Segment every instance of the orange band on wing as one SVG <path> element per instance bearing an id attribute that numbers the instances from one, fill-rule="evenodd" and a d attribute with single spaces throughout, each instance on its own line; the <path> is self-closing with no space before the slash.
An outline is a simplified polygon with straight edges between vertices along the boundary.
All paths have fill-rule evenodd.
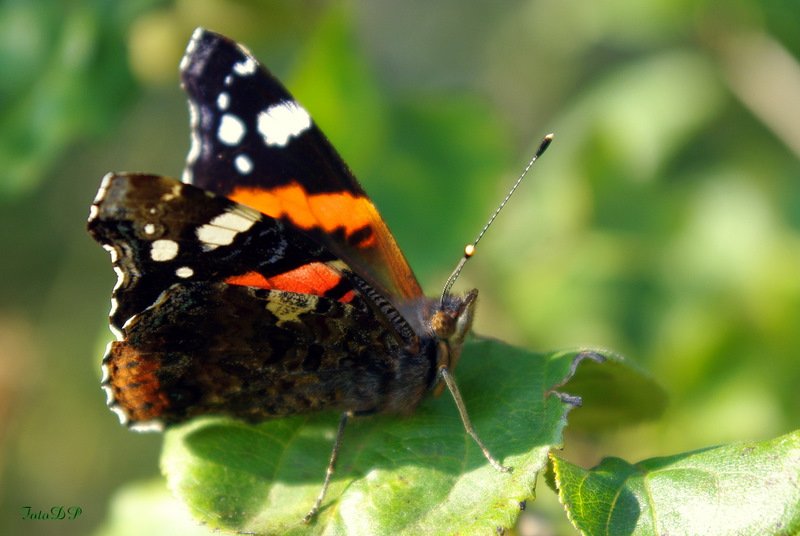
<path id="1" fill-rule="evenodd" d="M 245 274 L 228 277 L 225 282 L 229 284 L 267 289 L 277 288 L 275 286 L 270 284 L 270 280 L 258 272 L 249 272 Z"/>
<path id="2" fill-rule="evenodd" d="M 372 203 L 365 197 L 355 195 L 350 192 L 310 194 L 295 181 L 287 185 L 267 190 L 255 188 L 236 188 L 229 197 L 233 200 L 256 209 L 274 218 L 287 217 L 297 226 L 307 230 L 318 226 L 325 232 L 330 233 L 342 227 L 348 237 L 368 226 L 378 217 Z M 355 246 L 361 248 L 368 248 L 375 245 L 375 234 L 371 233 Z"/>
<path id="3" fill-rule="evenodd" d="M 169 408 L 169 401 L 155 374 L 160 364 L 152 360 L 151 356 L 141 356 L 137 350 L 122 342 L 115 342 L 113 347 L 112 358 L 109 364 L 110 370 L 110 382 L 115 394 L 116 402 L 125 408 L 132 421 L 147 421 L 157 418 Z"/>
<path id="4" fill-rule="evenodd" d="M 348 264 L 363 270 L 367 283 L 376 287 L 387 296 L 395 296 L 402 299 L 416 299 L 422 296 L 421 289 L 391 234 L 371 201 L 362 194 L 346 190 L 336 193 L 326 193 L 310 194 L 299 182 L 293 181 L 286 185 L 269 189 L 239 187 L 234 189 L 228 197 L 233 200 L 256 209 L 275 219 L 286 218 L 299 228 L 308 232 L 310 236 Z"/>
<path id="5" fill-rule="evenodd" d="M 305 294 L 311 294 L 323 297 L 342 281 L 342 276 L 324 263 L 314 262 L 299 267 L 293 270 L 268 278 L 257 272 L 251 272 L 241 275 L 228 277 L 225 281 L 229 284 L 279 290 Z M 346 304 L 354 299 L 354 292 L 349 290 L 337 300 Z"/>

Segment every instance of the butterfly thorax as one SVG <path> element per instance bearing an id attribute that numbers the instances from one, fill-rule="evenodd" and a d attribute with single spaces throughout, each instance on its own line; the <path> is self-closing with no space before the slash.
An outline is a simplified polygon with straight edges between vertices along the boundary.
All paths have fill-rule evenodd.
<path id="1" fill-rule="evenodd" d="M 464 296 L 447 296 L 442 300 L 425 297 L 400 309 L 403 316 L 419 336 L 419 349 L 406 348 L 406 355 L 401 358 L 395 383 L 398 387 L 396 394 L 389 398 L 385 412 L 409 413 L 421 400 L 429 392 L 434 396 L 439 396 L 445 386 L 438 372 L 441 367 L 446 367 L 452 371 L 457 365 L 465 338 L 471 329 L 478 290 L 473 290 Z M 426 379 L 411 378 L 407 375 L 412 363 L 425 369 Z M 422 385 L 428 386 L 423 390 L 418 389 Z M 410 396 L 412 392 L 417 396 Z"/>

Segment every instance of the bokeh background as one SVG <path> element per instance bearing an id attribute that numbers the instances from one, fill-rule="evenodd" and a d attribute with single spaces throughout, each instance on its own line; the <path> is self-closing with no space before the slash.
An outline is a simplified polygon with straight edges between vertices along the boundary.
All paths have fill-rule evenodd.
<path id="1" fill-rule="evenodd" d="M 114 277 L 107 254 L 84 233 L 88 208 L 104 172 L 141 170 L 179 177 L 188 147 L 188 115 L 176 68 L 194 27 L 202 25 L 245 43 L 294 93 L 333 141 L 380 208 L 427 292 L 434 295 L 544 136 L 554 131 L 556 140 L 486 236 L 456 287 L 481 289 L 477 332 L 540 351 L 589 345 L 617 350 L 660 380 L 671 397 L 668 411 L 657 421 L 590 435 L 567 432 L 565 456 L 588 468 L 608 454 L 634 461 L 733 441 L 769 439 L 799 427 L 800 408 L 800 4 L 781 0 L 610 0 L 392 1 L 72 0 L 0 1 L 0 526 L 0 534 L 126 534 L 118 509 L 133 485 L 152 491 L 153 502 L 139 504 L 139 517 L 182 520 L 180 509 L 168 510 L 158 478 L 159 436 L 128 433 L 106 408 L 98 385 L 100 356 L 110 336 L 105 321 Z M 45 511 L 57 505 L 82 507 L 83 515 L 74 521 L 22 521 L 22 506 Z M 553 517 L 557 534 L 570 534 L 544 485 L 531 508 Z"/>

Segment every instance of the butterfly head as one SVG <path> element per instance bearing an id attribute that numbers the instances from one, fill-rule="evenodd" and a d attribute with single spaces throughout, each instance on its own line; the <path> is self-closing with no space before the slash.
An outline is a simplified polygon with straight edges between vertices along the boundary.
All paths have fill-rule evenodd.
<path id="1" fill-rule="evenodd" d="M 440 302 L 440 306 L 431 319 L 431 328 L 438 339 L 454 346 L 462 345 L 471 327 L 474 316 L 474 310 L 478 292 L 475 288 L 463 297 L 448 296 Z"/>
<path id="2" fill-rule="evenodd" d="M 472 326 L 478 290 L 474 289 L 462 297 L 449 295 L 437 302 L 438 306 L 430 319 L 430 327 L 438 341 L 437 368 L 445 367 L 452 371 L 456 366 L 460 357 L 462 346 Z M 446 384 L 438 383 L 434 388 L 433 395 L 438 397 Z"/>

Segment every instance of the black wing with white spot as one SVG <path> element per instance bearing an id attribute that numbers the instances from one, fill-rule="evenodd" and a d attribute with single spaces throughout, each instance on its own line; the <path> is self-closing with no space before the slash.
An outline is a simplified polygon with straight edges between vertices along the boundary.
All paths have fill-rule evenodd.
<path id="1" fill-rule="evenodd" d="M 181 78 L 188 97 L 191 116 L 191 147 L 182 181 L 230 198 L 283 221 L 324 246 L 387 300 L 400 302 L 417 301 L 423 294 L 406 260 L 380 215 L 347 166 L 305 110 L 274 77 L 241 45 L 223 36 L 199 28 L 194 34 L 181 63 Z"/>
<path id="2" fill-rule="evenodd" d="M 363 190 L 349 169 L 305 110 L 270 72 L 260 64 L 247 49 L 225 37 L 198 27 L 194 34 L 181 63 L 181 79 L 188 96 L 191 115 L 192 143 L 183 177 L 183 181 L 228 197 L 235 187 L 270 189 L 298 181 L 309 194 L 332 192 L 349 192 L 364 196 Z"/>
<path id="3" fill-rule="evenodd" d="M 159 296 L 173 284 L 195 281 L 225 281 L 237 276 L 256 273 L 265 278 L 290 271 L 311 262 L 326 262 L 335 260 L 332 255 L 304 236 L 286 228 L 280 221 L 263 216 L 260 212 L 170 178 L 139 174 L 124 175 L 108 174 L 104 179 L 92 206 L 88 226 L 89 234 L 110 252 L 118 279 L 113 291 L 110 324 L 118 339 L 124 338 L 124 326 L 130 319 L 155 303 Z"/>

